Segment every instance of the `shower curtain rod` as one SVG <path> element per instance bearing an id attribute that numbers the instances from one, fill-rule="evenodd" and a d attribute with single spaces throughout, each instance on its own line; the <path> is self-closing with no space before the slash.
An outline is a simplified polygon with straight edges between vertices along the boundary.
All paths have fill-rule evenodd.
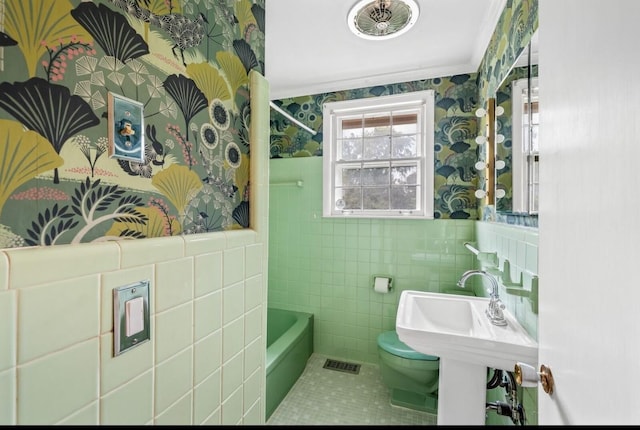
<path id="1" fill-rule="evenodd" d="M 293 122 L 313 135 L 315 135 L 318 133 L 316 131 L 310 128 L 292 116 L 287 112 L 281 108 L 272 101 L 269 102 L 269 103 L 271 107 L 280 113 L 284 116 L 289 120 Z"/>

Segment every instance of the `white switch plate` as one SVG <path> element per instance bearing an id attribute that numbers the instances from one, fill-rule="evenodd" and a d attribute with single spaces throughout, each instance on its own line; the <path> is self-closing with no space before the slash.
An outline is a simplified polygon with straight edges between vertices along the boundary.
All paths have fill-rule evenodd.
<path id="1" fill-rule="evenodd" d="M 150 335 L 149 280 L 144 280 L 114 289 L 113 294 L 114 348 L 113 355 L 116 356 L 138 345 L 150 340 Z"/>

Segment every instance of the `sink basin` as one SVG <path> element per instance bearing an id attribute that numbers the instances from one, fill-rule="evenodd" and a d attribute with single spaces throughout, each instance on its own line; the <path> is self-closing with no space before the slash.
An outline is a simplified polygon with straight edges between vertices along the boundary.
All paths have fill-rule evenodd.
<path id="1" fill-rule="evenodd" d="M 401 293 L 397 315 L 396 328 L 400 340 L 419 352 L 440 357 L 448 357 L 488 367 L 513 371 L 516 362 L 537 363 L 538 347 L 537 343 L 524 329 L 508 310 L 503 310 L 507 326 L 497 326 L 492 324 L 485 314 L 490 298 L 466 296 L 406 290 Z"/>
<path id="2" fill-rule="evenodd" d="M 401 293 L 396 320 L 396 331 L 400 340 L 418 352 L 440 357 L 439 373 L 437 425 L 485 425 L 487 367 L 513 371 L 516 363 L 521 362 L 536 366 L 539 347 L 507 309 L 503 311 L 507 324 L 503 326 L 494 326 L 485 314 L 490 298 L 405 290 Z"/>

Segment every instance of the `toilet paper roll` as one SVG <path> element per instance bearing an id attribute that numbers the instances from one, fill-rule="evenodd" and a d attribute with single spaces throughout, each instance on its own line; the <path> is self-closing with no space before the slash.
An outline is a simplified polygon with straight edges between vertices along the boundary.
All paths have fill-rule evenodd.
<path id="1" fill-rule="evenodd" d="M 378 292 L 379 293 L 388 293 L 390 290 L 390 285 L 391 283 L 389 278 L 383 277 L 375 277 L 374 280 L 374 291 Z"/>

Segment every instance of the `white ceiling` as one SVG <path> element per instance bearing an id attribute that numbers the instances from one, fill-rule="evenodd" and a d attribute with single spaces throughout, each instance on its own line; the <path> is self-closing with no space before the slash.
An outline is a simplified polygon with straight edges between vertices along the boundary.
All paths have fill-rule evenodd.
<path id="1" fill-rule="evenodd" d="M 359 38 L 350 31 L 346 23 L 349 10 L 359 0 L 265 0 L 265 76 L 269 82 L 271 100 L 416 80 L 476 72 L 507 0 L 417 0 L 420 11 L 418 21 L 412 29 L 396 38 L 373 41 Z"/>

